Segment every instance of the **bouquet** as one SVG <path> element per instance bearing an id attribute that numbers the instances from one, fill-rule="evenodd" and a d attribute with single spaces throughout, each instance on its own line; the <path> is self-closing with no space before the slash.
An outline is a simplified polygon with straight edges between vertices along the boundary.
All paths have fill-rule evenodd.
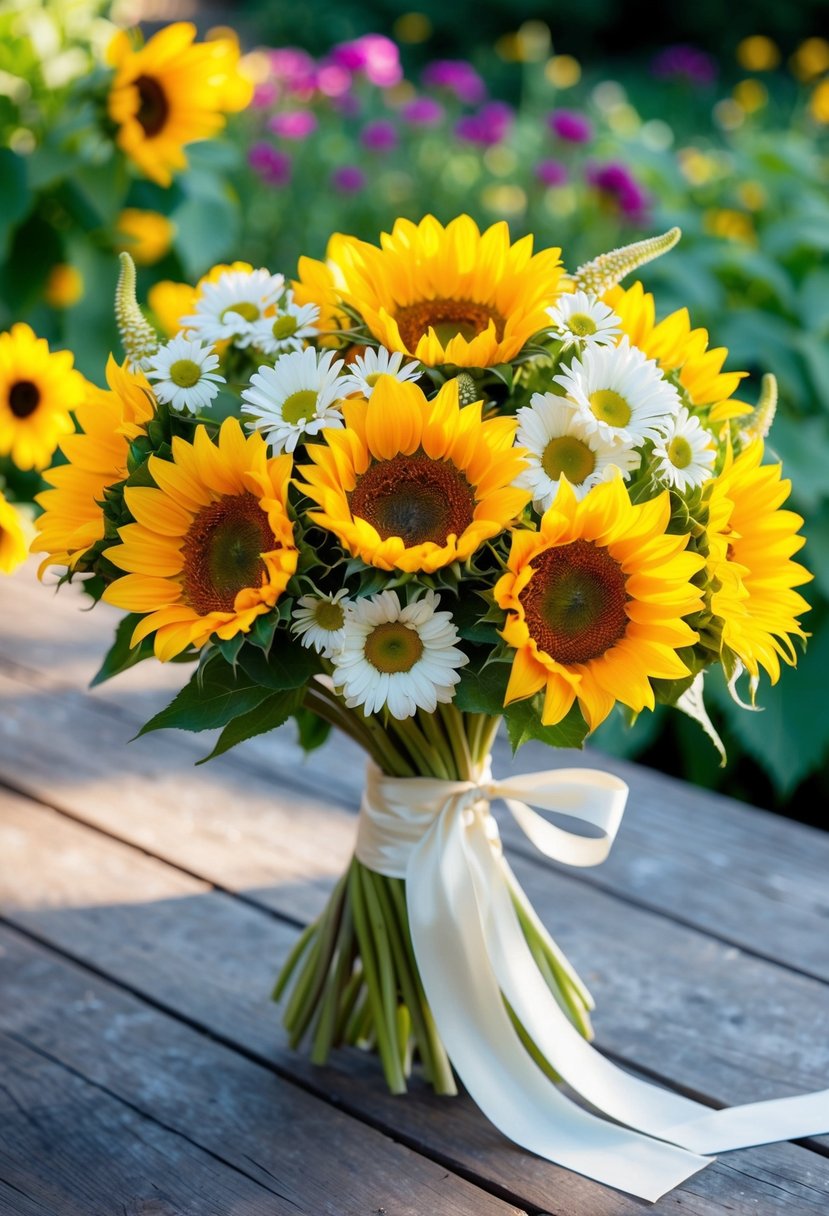
<path id="1" fill-rule="evenodd" d="M 321 1064 L 343 1042 L 377 1049 L 391 1091 L 402 1093 L 415 1056 L 437 1093 L 455 1093 L 455 1072 L 488 1116 L 519 1144 L 599 1179 L 652 1198 L 704 1165 L 703 1153 L 748 1142 L 727 1117 L 626 1075 L 590 1048 L 590 994 L 532 909 L 503 856 L 489 803 L 500 797 L 538 849 L 571 865 L 593 865 L 606 856 L 624 809 L 626 788 L 611 775 L 573 768 L 498 781 L 488 755 L 502 720 L 514 750 L 530 739 L 573 748 L 619 706 L 631 718 L 663 701 L 695 716 L 716 740 L 702 702 L 705 673 L 720 664 L 735 698 L 743 675 L 752 701 L 762 675 L 776 682 L 782 663 L 794 664 L 806 603 L 795 589 L 810 577 L 792 558 L 803 543 L 778 464 L 762 462 L 777 393 L 768 377 L 755 407 L 737 397 L 742 378 L 682 310 L 656 323 L 653 296 L 623 278 L 676 243 L 677 230 L 601 256 L 568 275 L 555 248 L 533 252 L 531 237 L 513 243 L 503 222 L 483 232 L 465 215 L 450 223 L 398 221 L 379 247 L 337 233 L 323 262 L 301 258 L 297 280 L 241 263 L 215 268 L 190 291 L 174 337 L 164 342 L 137 305 L 132 260 L 124 254 L 115 307 L 128 361 L 108 363 L 108 391 L 94 390 L 77 409 L 79 432 L 63 443 L 65 462 L 48 472 L 35 550 L 125 614 L 97 681 L 148 657 L 196 664 L 188 685 L 143 728 L 220 729 L 211 756 L 293 719 L 308 751 L 338 727 L 367 753 L 367 776 L 354 857 L 318 921 L 303 934 L 275 985 L 292 1043 Z M 756 1116 L 755 1137 L 825 1131 L 826 1094 Z M 566 1099 L 556 1082 L 565 1081 L 597 1114 Z M 566 827 L 538 812 L 567 815 Z"/>

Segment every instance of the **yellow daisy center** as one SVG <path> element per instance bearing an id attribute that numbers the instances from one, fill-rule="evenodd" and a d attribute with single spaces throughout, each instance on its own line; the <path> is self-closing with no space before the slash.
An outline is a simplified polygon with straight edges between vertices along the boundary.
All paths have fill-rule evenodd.
<path id="1" fill-rule="evenodd" d="M 589 400 L 593 413 L 598 420 L 615 427 L 624 427 L 629 423 L 632 413 L 630 406 L 623 396 L 614 390 L 610 389 L 599 389 L 590 394 Z"/>
<path id="2" fill-rule="evenodd" d="M 541 463 L 545 473 L 554 481 L 558 481 L 563 473 L 573 485 L 580 485 L 594 472 L 596 464 L 595 454 L 585 442 L 573 436 L 561 436 L 553 439 L 548 443 L 541 457 Z"/>
<path id="3" fill-rule="evenodd" d="M 340 604 L 325 600 L 320 600 L 314 608 L 314 623 L 320 628 L 326 631 L 335 632 L 343 627 L 345 616 L 343 609 Z"/>
<path id="4" fill-rule="evenodd" d="M 461 471 L 452 462 L 432 460 L 421 453 L 410 456 L 401 455 L 371 465 L 358 479 L 349 499 L 352 516 L 364 519 L 374 527 L 381 538 L 400 537 L 408 547 L 430 542 L 443 546 L 451 535 L 460 536 L 473 521 L 475 505 L 474 491 Z"/>
<path id="5" fill-rule="evenodd" d="M 136 117 L 146 136 L 151 137 L 157 135 L 165 126 L 170 112 L 170 108 L 166 93 L 161 84 L 156 78 L 146 75 L 141 75 L 134 81 L 138 94 L 139 104 Z"/>
<path id="6" fill-rule="evenodd" d="M 169 370 L 170 379 L 179 387 L 187 388 L 195 386 L 201 377 L 201 368 L 195 361 L 188 359 L 180 359 L 172 363 Z"/>
<path id="7" fill-rule="evenodd" d="M 289 395 L 282 404 L 282 416 L 284 421 L 292 425 L 297 425 L 309 421 L 315 410 L 318 396 L 316 390 L 300 390 Z"/>
<path id="8" fill-rule="evenodd" d="M 200 616 L 213 612 L 233 612 L 237 594 L 244 588 L 261 586 L 267 571 L 260 555 L 273 549 L 275 540 L 267 517 L 254 494 L 228 495 L 199 511 L 186 533 L 182 546 L 184 599 Z"/>
<path id="9" fill-rule="evenodd" d="M 394 316 L 404 345 L 410 351 L 415 351 L 418 343 L 428 332 L 430 328 L 434 330 L 440 343 L 444 346 L 458 335 L 469 342 L 493 323 L 498 341 L 502 340 L 505 322 L 504 318 L 488 306 L 467 300 L 438 299 L 420 302 L 400 308 Z"/>
<path id="10" fill-rule="evenodd" d="M 19 380 L 12 384 L 8 394 L 8 405 L 13 416 L 19 419 L 24 419 L 30 416 L 36 411 L 41 399 L 41 394 L 37 385 L 29 380 Z"/>
<path id="11" fill-rule="evenodd" d="M 366 639 L 364 652 L 367 660 L 377 671 L 384 674 L 403 673 L 410 671 L 420 658 L 423 652 L 423 643 L 415 630 L 400 622 L 388 622 L 376 626 Z"/>
<path id="12" fill-rule="evenodd" d="M 628 625 L 626 579 L 620 565 L 607 550 L 580 538 L 566 545 L 547 549 L 532 561 L 533 576 L 520 597 L 528 629 L 539 650 L 562 664 L 586 663 L 601 656 L 623 636 Z"/>
<path id="13" fill-rule="evenodd" d="M 673 466 L 679 469 L 685 469 L 692 463 L 693 455 L 691 446 L 687 439 L 681 436 L 675 436 L 670 443 L 668 449 L 668 457 Z"/>
<path id="14" fill-rule="evenodd" d="M 278 340 L 284 340 L 294 335 L 297 329 L 297 325 L 296 318 L 289 314 L 277 317 L 272 326 L 272 332 L 274 337 Z"/>
<path id="15" fill-rule="evenodd" d="M 574 313 L 569 318 L 566 324 L 571 333 L 578 337 L 583 337 L 592 335 L 596 333 L 597 329 L 596 323 L 589 315 L 581 313 Z"/>
<path id="16" fill-rule="evenodd" d="M 369 387 L 375 387 L 380 377 L 383 373 L 379 372 L 375 372 L 367 375 L 364 380 Z"/>
<path id="17" fill-rule="evenodd" d="M 221 315 L 221 320 L 224 322 L 229 314 L 236 314 L 246 321 L 251 322 L 257 320 L 260 316 L 260 311 L 257 305 L 251 302 L 244 301 L 236 302 L 224 309 Z"/>

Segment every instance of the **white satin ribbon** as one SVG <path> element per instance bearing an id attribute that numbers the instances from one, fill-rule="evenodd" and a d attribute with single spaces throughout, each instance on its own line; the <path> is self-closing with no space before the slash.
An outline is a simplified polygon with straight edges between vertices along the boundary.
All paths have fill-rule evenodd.
<path id="1" fill-rule="evenodd" d="M 829 1133 L 829 1090 L 717 1111 L 632 1076 L 611 1063 L 584 1039 L 554 997 L 534 961 L 515 909 L 515 899 L 564 963 L 503 856 L 489 803 L 501 798 L 527 836 L 545 856 L 576 867 L 599 864 L 608 855 L 623 815 L 628 786 L 611 774 L 587 769 L 554 770 L 493 782 L 488 766 L 475 783 L 425 778 L 389 778 L 369 764 L 359 823 L 356 855 L 370 870 L 405 879 L 413 948 L 429 1004 L 453 1066 L 481 1110 L 506 1136 L 526 1149 L 602 1183 L 654 1201 L 708 1163 L 708 1153 Z M 540 1070 L 525 1049 L 506 1010 L 503 997 L 554 1070 L 596 1115 L 567 1098 Z M 588 836 L 549 823 L 533 807 L 565 815 L 593 829 Z"/>

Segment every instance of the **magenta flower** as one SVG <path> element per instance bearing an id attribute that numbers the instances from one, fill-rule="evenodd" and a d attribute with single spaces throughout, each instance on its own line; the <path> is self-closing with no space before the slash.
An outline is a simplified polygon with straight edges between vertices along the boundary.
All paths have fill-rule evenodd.
<path id="1" fill-rule="evenodd" d="M 471 64 L 464 60 L 435 60 L 428 64 L 422 73 L 422 81 L 428 86 L 446 89 L 455 95 L 459 101 L 469 105 L 476 105 L 481 103 L 487 95 L 486 85 L 481 77 Z"/>
<path id="2" fill-rule="evenodd" d="M 315 60 L 305 51 L 299 48 L 286 47 L 269 51 L 268 58 L 273 74 L 277 81 L 283 84 L 288 92 L 308 97 L 312 94 L 315 86 Z"/>
<path id="3" fill-rule="evenodd" d="M 348 42 L 336 46 L 331 53 L 330 62 L 351 72 L 363 74 L 369 82 L 380 88 L 386 88 L 397 84 L 402 80 L 403 74 L 397 45 L 391 40 L 383 35 L 370 33 Z"/>
<path id="4" fill-rule="evenodd" d="M 455 134 L 463 141 L 485 147 L 494 146 L 506 138 L 512 126 L 513 112 L 510 106 L 503 102 L 491 102 L 484 106 L 476 113 L 464 116 L 455 124 Z"/>
<path id="5" fill-rule="evenodd" d="M 251 147 L 248 154 L 248 161 L 250 166 L 264 182 L 275 187 L 282 187 L 288 184 L 291 174 L 291 159 L 288 154 L 264 142 L 258 142 Z"/>
<path id="6" fill-rule="evenodd" d="M 634 223 L 641 223 L 646 219 L 650 202 L 648 196 L 625 165 L 619 162 L 610 162 L 603 165 L 591 165 L 587 167 L 585 175 L 587 181 L 615 204 L 623 215 Z"/>
<path id="7" fill-rule="evenodd" d="M 566 167 L 559 161 L 551 158 L 540 161 L 535 168 L 535 178 L 543 185 L 549 187 L 559 186 L 565 183 L 569 177 Z"/>
<path id="8" fill-rule="evenodd" d="M 419 97 L 405 104 L 400 111 L 402 119 L 410 125 L 417 127 L 432 127 L 440 124 L 444 116 L 444 109 L 442 105 L 431 97 Z"/>
<path id="9" fill-rule="evenodd" d="M 317 129 L 318 121 L 315 114 L 308 110 L 293 110 L 275 114 L 269 119 L 267 124 L 269 129 L 280 138 L 298 141 L 304 140 Z"/>
<path id="10" fill-rule="evenodd" d="M 717 66 L 715 60 L 705 52 L 687 44 L 678 44 L 665 48 L 654 57 L 651 66 L 652 74 L 658 78 L 688 83 L 695 86 L 705 86 L 714 82 L 717 76 Z"/>
<path id="11" fill-rule="evenodd" d="M 553 133 L 562 141 L 577 144 L 583 144 L 589 142 L 593 137 L 593 125 L 587 116 L 577 111 L 565 109 L 559 109 L 549 115 L 548 124 Z"/>
<path id="12" fill-rule="evenodd" d="M 347 95 L 352 83 L 353 78 L 351 73 L 341 65 L 332 63 L 327 63 L 320 66 L 316 73 L 315 84 L 318 91 L 327 97 L 336 99 Z"/>
<path id="13" fill-rule="evenodd" d="M 395 126 L 390 120 L 380 119 L 366 124 L 360 134 L 360 143 L 367 149 L 374 152 L 382 153 L 392 151 L 398 144 L 398 134 Z"/>
<path id="14" fill-rule="evenodd" d="M 344 165 L 335 169 L 331 175 L 331 184 L 339 193 L 350 194 L 358 193 L 365 187 L 366 181 L 364 173 L 357 165 Z"/>
<path id="15" fill-rule="evenodd" d="M 252 108 L 257 109 L 270 108 L 276 103 L 280 95 L 280 88 L 276 81 L 270 80 L 265 80 L 255 86 L 251 104 Z"/>

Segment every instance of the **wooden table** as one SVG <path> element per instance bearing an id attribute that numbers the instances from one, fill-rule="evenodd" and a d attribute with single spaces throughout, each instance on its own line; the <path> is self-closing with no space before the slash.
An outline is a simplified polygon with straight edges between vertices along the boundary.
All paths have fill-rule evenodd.
<path id="1" fill-rule="evenodd" d="M 0 1213 L 4 1216 L 254 1216 L 500 1216 L 523 1211 L 578 1216 L 619 1216 L 650 1207 L 520 1152 L 497 1133 L 466 1099 L 436 1099 L 417 1079 L 404 1099 L 386 1095 L 376 1061 L 353 1050 L 320 1070 L 287 1049 L 269 993 L 277 968 L 303 925 L 317 912 L 352 848 L 362 762 L 350 745 L 336 740 L 310 762 L 303 760 L 289 728 L 249 743 L 203 769 L 192 764 L 209 749 L 209 738 L 164 732 L 127 745 L 136 728 L 183 680 L 182 668 L 145 664 L 91 694 L 84 689 L 104 650 L 108 609 L 83 614 L 80 595 L 68 588 L 57 598 L 36 585 L 32 568 L 0 584 L 0 784 Z M 503 825 L 511 858 L 536 907 L 595 992 L 598 1045 L 616 1060 L 715 1107 L 829 1086 L 829 836 L 638 768 L 588 753 L 575 760 L 616 770 L 631 784 L 629 809 L 611 860 L 598 870 L 578 873 L 547 864 Z M 829 1212 L 829 1138 L 736 1152 L 723 1157 L 649 1210 L 697 1216 Z M 527 747 L 517 761 L 525 771 L 575 759 Z M 507 770 L 510 756 L 499 748 L 496 771 Z"/>

